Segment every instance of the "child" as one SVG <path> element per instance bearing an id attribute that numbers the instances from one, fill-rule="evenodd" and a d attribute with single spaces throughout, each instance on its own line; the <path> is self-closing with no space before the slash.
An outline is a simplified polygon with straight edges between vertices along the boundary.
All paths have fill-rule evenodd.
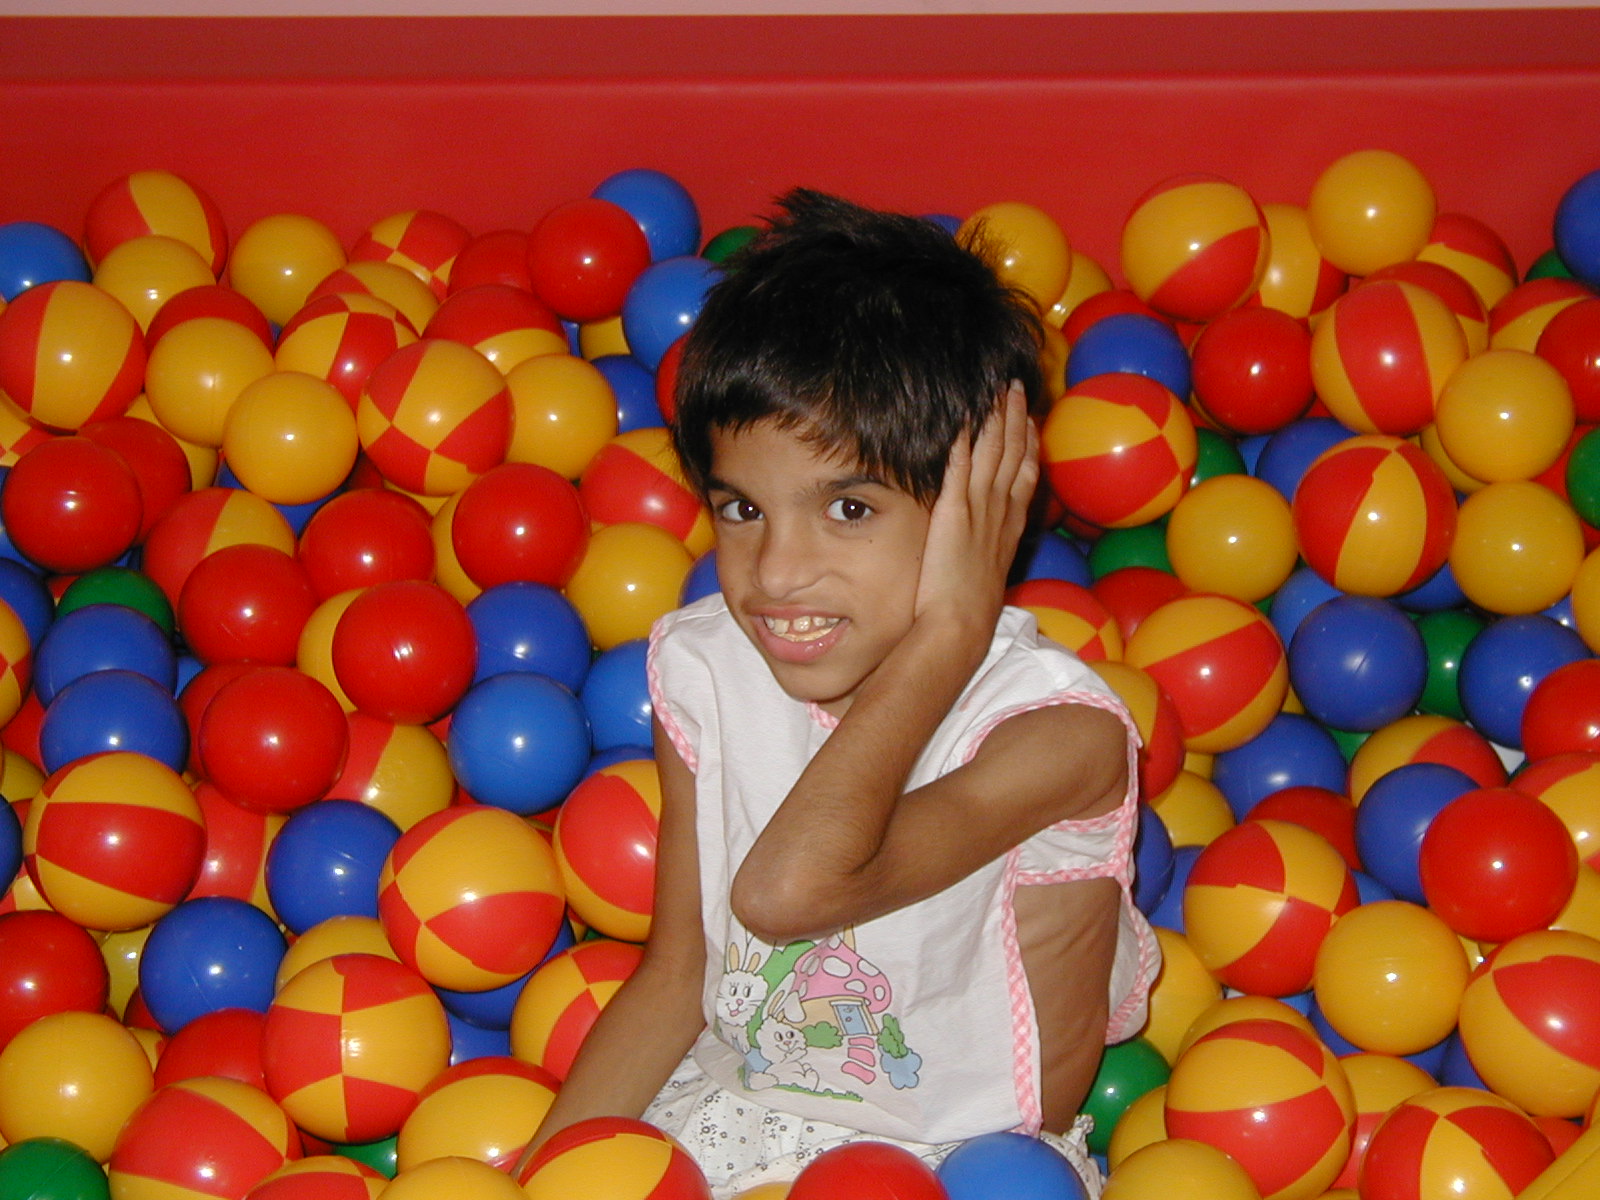
<path id="1" fill-rule="evenodd" d="M 1037 316 L 975 255 L 929 221 L 876 213 L 802 190 L 712 292 L 690 336 L 680 372 L 675 437 L 683 465 L 714 511 L 721 592 L 661 619 L 651 641 L 649 668 L 663 796 L 654 927 L 640 967 L 600 1017 L 534 1144 L 583 1116 L 641 1114 L 685 1143 L 722 1198 L 764 1181 L 790 1179 L 823 1148 L 863 1136 L 905 1144 L 932 1163 L 959 1140 L 1008 1128 L 1049 1135 L 1099 1193 L 1076 1117 L 1106 1042 L 1138 1030 L 1157 950 L 1128 896 L 1134 827 L 1131 724 L 1110 691 L 1072 654 L 1038 636 L 1032 617 L 1001 600 L 1039 475 L 1037 431 L 1027 409 L 1040 401 Z"/>

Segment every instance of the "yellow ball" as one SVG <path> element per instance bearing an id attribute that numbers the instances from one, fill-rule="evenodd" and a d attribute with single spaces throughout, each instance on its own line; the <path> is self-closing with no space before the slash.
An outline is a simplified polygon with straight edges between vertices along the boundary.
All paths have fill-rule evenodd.
<path id="1" fill-rule="evenodd" d="M 239 322 L 213 317 L 198 317 L 174 326 L 155 344 L 146 367 L 145 395 L 158 422 L 178 439 L 214 449 L 222 445 L 227 413 L 246 387 L 274 371 L 273 355 L 255 334 Z"/>
<path id="2" fill-rule="evenodd" d="M 1144 1147 L 1166 1139 L 1165 1112 L 1166 1084 L 1163 1083 L 1138 1097 L 1124 1110 L 1112 1131 L 1107 1154 L 1108 1167 L 1113 1171 L 1132 1154 Z"/>
<path id="3" fill-rule="evenodd" d="M 581 324 L 579 328 L 579 350 L 584 359 L 591 360 L 610 355 L 626 355 L 632 353 L 623 331 L 622 319 L 619 315 Z"/>
<path id="4" fill-rule="evenodd" d="M 144 331 L 160 307 L 178 293 L 190 288 L 215 284 L 215 278 L 206 260 L 190 245 L 171 237 L 153 234 L 125 240 L 111 250 L 95 268 L 93 283 L 122 302 Z"/>
<path id="5" fill-rule="evenodd" d="M 302 628 L 298 643 L 296 667 L 327 687 L 347 713 L 355 711 L 355 705 L 343 690 L 334 671 L 331 652 L 332 638 L 340 618 L 363 589 L 355 588 L 329 597 L 318 605 Z"/>
<path id="6" fill-rule="evenodd" d="M 625 522 L 597 528 L 577 569 L 567 584 L 566 595 L 582 618 L 596 647 L 604 652 L 626 641 L 647 637 L 654 621 L 677 606 L 684 580 L 693 564 L 693 557 L 680 540 L 660 527 L 636 522 Z"/>
<path id="7" fill-rule="evenodd" d="M 0 1133 L 11 1143 L 34 1137 L 55 1137 L 71 1141 L 102 1163 L 109 1158 L 121 1128 L 154 1089 L 152 1068 L 143 1048 L 131 1032 L 109 1015 L 83 1012 L 62 1012 L 41 1017 L 23 1029 L 0 1052 Z"/>
<path id="8" fill-rule="evenodd" d="M 430 1160 L 400 1171 L 382 1192 L 383 1200 L 441 1200 L 444 1196 L 454 1200 L 527 1200 L 526 1194 L 509 1175 L 484 1163 L 468 1158 L 452 1156 Z"/>
<path id="9" fill-rule="evenodd" d="M 1545 360 L 1521 350 L 1491 350 L 1467 359 L 1451 373 L 1439 395 L 1434 419 L 1442 447 L 1452 462 L 1472 477 L 1488 482 L 1531 479 L 1553 465 L 1568 445 L 1574 426 L 1574 407 L 1570 389 L 1561 374 Z"/>
<path id="10" fill-rule="evenodd" d="M 1166 532 L 1167 551 L 1175 574 L 1193 591 L 1220 593 L 1252 604 L 1275 593 L 1295 568 L 1298 558 L 1293 515 L 1289 503 L 1273 485 L 1245 474 L 1227 474 L 1210 477 L 1183 494 L 1169 516 Z"/>
<path id="11" fill-rule="evenodd" d="M 1067 286 L 1045 315 L 1046 322 L 1049 326 L 1059 329 L 1077 306 L 1090 297 L 1111 290 L 1114 286 L 1108 274 L 1098 261 L 1075 249 L 1071 253 L 1071 263 Z"/>
<path id="12" fill-rule="evenodd" d="M 266 216 L 251 224 L 238 236 L 228 261 L 228 276 L 233 288 L 255 303 L 269 320 L 282 327 L 304 305 L 312 290 L 329 275 L 345 265 L 346 255 L 336 235 L 323 223 L 303 215 L 289 213 Z"/>
<path id="13" fill-rule="evenodd" d="M 354 465 L 359 448 L 355 416 L 335 386 L 325 380 L 296 371 L 274 371 L 242 389 L 224 420 L 222 448 L 225 459 L 239 481 L 249 490 L 277 505 L 300 505 L 328 496 L 343 482 Z"/>
<path id="14" fill-rule="evenodd" d="M 1175 1063 L 1187 1032 L 1201 1015 L 1213 1007 L 1222 997 L 1222 985 L 1212 976 L 1182 933 L 1157 925 L 1154 929 L 1162 954 L 1162 964 L 1149 995 L 1149 1019 L 1140 1034 L 1160 1051 L 1169 1064 Z"/>
<path id="15" fill-rule="evenodd" d="M 100 942 L 101 954 L 107 966 L 110 987 L 107 1005 L 114 1014 L 122 1014 L 138 983 L 138 971 L 143 949 L 154 925 L 147 925 L 128 930 L 109 932 Z"/>
<path id="16" fill-rule="evenodd" d="M 532 1139 L 549 1110 L 559 1088 L 558 1081 L 542 1069 L 509 1057 L 486 1057 L 469 1060 L 447 1069 L 424 1090 L 417 1105 L 400 1129 L 396 1149 L 398 1165 L 402 1172 L 433 1159 L 456 1155 L 490 1164 L 513 1157 Z"/>
<path id="17" fill-rule="evenodd" d="M 1455 537 L 1448 560 L 1459 587 L 1471 602 L 1501 616 L 1541 612 L 1567 595 L 1584 560 L 1585 549 L 1580 519 L 1559 495 L 1535 481 L 1517 480 L 1489 484 L 1465 499 L 1460 506 Z"/>
<path id="18" fill-rule="evenodd" d="M 1174 846 L 1205 846 L 1236 824 L 1230 804 L 1219 788 L 1204 776 L 1186 768 L 1181 770 L 1166 790 L 1148 801 L 1162 821 Z"/>
<path id="19" fill-rule="evenodd" d="M 1311 236 L 1307 213 L 1300 206 L 1269 202 L 1261 207 L 1270 239 L 1270 251 L 1259 291 L 1261 303 L 1302 319 L 1313 320 L 1325 312 L 1343 291 L 1347 281 L 1345 274 L 1324 259 Z"/>
<path id="20" fill-rule="evenodd" d="M 1580 566 L 1573 579 L 1570 592 L 1572 606 L 1577 629 L 1585 643 L 1591 650 L 1600 653 L 1600 550 L 1590 551 Z"/>
<path id="21" fill-rule="evenodd" d="M 1139 1149 L 1123 1160 L 1111 1174 L 1102 1193 L 1101 1200 L 1173 1200 L 1180 1196 L 1220 1200 L 1261 1200 L 1261 1195 L 1244 1168 L 1223 1151 L 1201 1141 L 1169 1138 Z"/>
<path id="22" fill-rule="evenodd" d="M 956 234 L 958 241 L 988 248 L 998 275 L 1009 286 L 1018 288 L 1034 300 L 1041 312 L 1048 311 L 1069 285 L 1072 257 L 1068 239 L 1055 220 L 1038 207 L 1018 201 L 1003 201 L 980 208 L 963 221 Z"/>
<path id="23" fill-rule="evenodd" d="M 1307 208 L 1310 232 L 1322 255 L 1339 269 L 1353 275 L 1366 276 L 1385 266 L 1414 259 L 1428 242 L 1438 210 L 1432 185 L 1415 165 L 1399 154 L 1377 148 L 1350 153 L 1326 167 L 1313 186 Z"/>
<path id="24" fill-rule="evenodd" d="M 576 479 L 598 452 L 617 435 L 618 415 L 615 395 L 605 376 L 587 360 L 566 354 L 549 354 L 532 358 L 511 369 L 506 378 L 513 406 L 513 433 L 506 461 L 543 465 L 568 479 Z"/>

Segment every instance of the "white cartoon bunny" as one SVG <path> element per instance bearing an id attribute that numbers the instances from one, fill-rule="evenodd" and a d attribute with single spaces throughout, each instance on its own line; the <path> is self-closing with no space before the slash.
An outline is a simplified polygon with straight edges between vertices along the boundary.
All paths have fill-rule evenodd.
<path id="1" fill-rule="evenodd" d="M 769 986 L 767 980 L 756 973 L 761 961 L 761 954 L 751 951 L 743 958 L 737 946 L 730 944 L 728 951 L 728 966 L 718 982 L 715 1000 L 715 1015 L 717 1019 L 719 1036 L 748 1058 L 751 1050 L 747 1027 L 766 1000 Z"/>

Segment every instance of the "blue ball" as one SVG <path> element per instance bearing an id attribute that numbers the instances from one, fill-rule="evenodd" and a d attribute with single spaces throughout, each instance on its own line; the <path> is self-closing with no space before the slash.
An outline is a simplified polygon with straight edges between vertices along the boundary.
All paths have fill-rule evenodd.
<path id="1" fill-rule="evenodd" d="M 1025 580 L 1044 578 L 1061 579 L 1087 588 L 1093 584 L 1094 578 L 1087 556 L 1074 540 L 1057 532 L 1048 530 L 1042 533 L 1022 564 L 1018 578 Z"/>
<path id="2" fill-rule="evenodd" d="M 92 671 L 58 690 L 43 714 L 38 735 L 43 770 L 49 774 L 81 758 L 105 751 L 133 751 L 159 761 L 179 774 L 186 768 L 189 746 L 188 725 L 174 695 L 147 677 L 127 669 Z"/>
<path id="3" fill-rule="evenodd" d="M 378 917 L 379 880 L 387 856 L 402 832 L 392 819 L 373 807 L 351 800 L 323 799 L 294 811 L 272 841 L 266 861 L 265 875 L 268 897 L 282 924 L 298 935 L 322 921 L 339 916 Z"/>
<path id="4" fill-rule="evenodd" d="M 1443 1086 L 1463 1087 L 1481 1090 L 1489 1090 L 1471 1062 L 1458 1031 L 1447 1036 L 1443 1043 L 1444 1049 L 1439 1069 L 1437 1073 L 1438 1081 Z"/>
<path id="5" fill-rule="evenodd" d="M 1248 473 L 1259 478 L 1257 469 L 1260 457 L 1271 435 L 1264 433 L 1239 438 L 1236 443 L 1236 447 Z"/>
<path id="6" fill-rule="evenodd" d="M 1172 875 L 1165 896 L 1153 909 L 1146 912 L 1149 923 L 1182 933 L 1184 929 L 1182 906 L 1182 897 L 1195 862 L 1204 847 L 1190 845 L 1174 847 Z"/>
<path id="7" fill-rule="evenodd" d="M 55 601 L 43 579 L 31 568 L 12 558 L 0 557 L 0 601 L 9 606 L 22 623 L 34 648 L 39 646 L 55 615 Z"/>
<path id="8" fill-rule="evenodd" d="M 1301 418 L 1285 426 L 1270 435 L 1256 459 L 1253 475 L 1271 485 L 1291 502 L 1301 479 L 1313 461 L 1327 449 L 1355 435 L 1352 431 L 1333 418 Z"/>
<path id="9" fill-rule="evenodd" d="M 1139 804 L 1138 809 L 1138 826 L 1134 846 L 1135 872 L 1133 895 L 1134 904 L 1142 912 L 1148 914 L 1165 898 L 1172 882 L 1174 871 L 1174 851 L 1168 831 L 1158 814 L 1147 804 Z"/>
<path id="10" fill-rule="evenodd" d="M 1408 612 L 1421 613 L 1441 611 L 1464 607 L 1467 601 L 1447 561 L 1419 586 L 1394 598 Z"/>
<path id="11" fill-rule="evenodd" d="M 1521 721 L 1530 695 L 1546 676 L 1559 667 L 1591 655 L 1579 634 L 1551 617 L 1540 614 L 1500 617 L 1473 637 L 1462 654 L 1457 676 L 1458 692 L 1467 720 L 1490 741 L 1512 748 L 1522 747 Z"/>
<path id="12" fill-rule="evenodd" d="M 474 683 L 505 672 L 533 672 L 548 676 L 576 693 L 589 674 L 592 650 L 589 635 L 579 614 L 562 593 L 545 585 L 529 581 L 511 581 L 487 589 L 468 603 L 465 610 L 476 636 L 477 656 Z"/>
<path id="13" fill-rule="evenodd" d="M 720 582 L 717 572 L 715 548 L 702 555 L 696 560 L 687 576 L 680 591 L 679 606 L 686 606 L 706 596 L 720 591 Z"/>
<path id="14" fill-rule="evenodd" d="M 170 639 L 153 619 L 130 607 L 114 604 L 91 604 L 56 619 L 35 651 L 33 685 L 42 704 L 48 706 L 62 687 L 94 671 L 121 669 L 144 675 L 172 694 L 177 682 L 177 653 Z"/>
<path id="15" fill-rule="evenodd" d="M 512 1056 L 509 1031 L 485 1028 L 466 1021 L 451 1012 L 446 1008 L 446 1017 L 451 1037 L 450 1066 L 480 1058 Z"/>
<path id="16" fill-rule="evenodd" d="M 1397 606 L 1382 598 L 1348 595 L 1325 601 L 1304 618 L 1288 647 L 1289 680 L 1307 713 L 1322 723 L 1341 730 L 1373 731 L 1412 712 L 1427 682 L 1428 658 L 1424 640 L 1410 619 Z"/>
<path id="17" fill-rule="evenodd" d="M 650 248 L 652 261 L 693 254 L 699 249 L 701 222 L 693 197 L 681 183 L 662 172 L 646 168 L 635 168 L 613 174 L 599 184 L 591 193 L 592 197 L 609 201 L 628 211 L 643 230 Z"/>
<path id="18" fill-rule="evenodd" d="M 653 374 L 630 354 L 602 355 L 591 362 L 611 387 L 616 402 L 619 433 L 641 428 L 663 426 L 665 422 L 659 407 Z"/>
<path id="19" fill-rule="evenodd" d="M 1065 382 L 1069 388 L 1095 376 L 1110 373 L 1138 374 L 1157 380 L 1180 398 L 1188 398 L 1190 391 L 1190 359 L 1179 335 L 1164 321 L 1140 313 L 1119 313 L 1102 318 L 1085 329 L 1071 348 L 1066 367 Z"/>
<path id="20" fill-rule="evenodd" d="M 1303 566 L 1295 570 L 1272 596 L 1269 608 L 1269 617 L 1284 646 L 1288 646 L 1303 619 L 1320 604 L 1345 594 L 1309 567 Z"/>
<path id="21" fill-rule="evenodd" d="M 1427 904 L 1420 877 L 1420 847 L 1433 818 L 1451 801 L 1478 786 L 1472 778 L 1456 768 L 1437 763 L 1408 763 L 1385 773 L 1370 785 L 1356 809 L 1355 836 L 1358 853 L 1365 870 L 1398 898 L 1418 904 Z"/>
<path id="22" fill-rule="evenodd" d="M 652 741 L 652 708 L 646 668 L 648 644 L 643 638 L 624 642 L 597 656 L 579 697 L 590 724 L 593 748 L 599 751 L 622 745 L 650 745 Z"/>
<path id="23" fill-rule="evenodd" d="M 1553 224 L 1554 246 L 1561 260 L 1573 276 L 1590 288 L 1600 290 L 1600 169 L 1579 178 L 1564 194 L 1556 209 Z"/>
<path id="24" fill-rule="evenodd" d="M 653 746 L 637 744 L 621 744 L 596 752 L 591 758 L 585 772 L 586 777 L 618 762 L 652 760 L 654 756 Z"/>
<path id="25" fill-rule="evenodd" d="M 586 771 L 592 748 L 588 719 L 578 698 L 567 687 L 544 675 L 510 671 L 473 684 L 454 710 L 447 739 L 448 758 L 456 779 L 474 799 L 524 815 L 546 812 L 561 803 Z"/>
<path id="26" fill-rule="evenodd" d="M 31 221 L 14 221 L 0 225 L 0 299 L 9 302 L 30 288 L 46 283 L 64 280 L 87 282 L 92 281 L 92 272 L 82 252 L 70 236 L 50 225 Z"/>
<path id="27" fill-rule="evenodd" d="M 1211 779 L 1228 800 L 1236 818 L 1242 821 L 1263 798 L 1289 787 L 1312 786 L 1343 793 L 1348 767 L 1335 739 L 1313 719 L 1297 713 L 1279 713 L 1257 737 L 1215 756 Z"/>
<path id="28" fill-rule="evenodd" d="M 21 824 L 11 804 L 0 798 L 0 894 L 9 889 L 21 869 L 23 858 Z"/>
<path id="29" fill-rule="evenodd" d="M 1087 1200 L 1087 1192 L 1081 1178 L 1062 1154 L 1041 1140 L 1016 1132 L 996 1132 L 975 1137 L 954 1148 L 938 1167 L 935 1174 L 951 1200 Z"/>
<path id="30" fill-rule="evenodd" d="M 265 1013 L 274 996 L 278 968 L 286 949 L 286 941 L 276 922 L 253 904 L 229 897 L 206 897 L 184 901 L 155 923 L 141 953 L 138 971 L 140 992 L 153 1018 L 168 1035 L 176 1032 L 197 1017 L 222 1008 L 238 1007 Z"/>
<path id="31" fill-rule="evenodd" d="M 1393 890 L 1366 871 L 1354 871 L 1352 874 L 1358 894 L 1358 903 L 1366 904 L 1384 900 L 1398 899 Z"/>
<path id="32" fill-rule="evenodd" d="M 621 316 L 624 336 L 632 352 L 649 371 L 655 371 L 667 350 L 691 328 L 703 307 L 708 290 L 721 276 L 721 269 L 703 258 L 680 256 L 655 262 L 634 281 L 624 300 Z"/>

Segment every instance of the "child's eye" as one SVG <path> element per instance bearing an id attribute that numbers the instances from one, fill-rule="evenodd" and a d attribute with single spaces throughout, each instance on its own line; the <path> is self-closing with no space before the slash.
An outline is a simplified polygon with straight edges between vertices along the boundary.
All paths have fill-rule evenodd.
<path id="1" fill-rule="evenodd" d="M 833 519 L 850 523 L 860 522 L 872 514 L 873 510 L 865 501 L 851 497 L 843 497 L 830 503 L 827 510 L 828 516 Z"/>
<path id="2" fill-rule="evenodd" d="M 752 502 L 746 499 L 739 498 L 725 501 L 716 507 L 716 514 L 719 520 L 731 523 L 739 523 L 759 519 L 761 515 L 760 509 Z"/>

